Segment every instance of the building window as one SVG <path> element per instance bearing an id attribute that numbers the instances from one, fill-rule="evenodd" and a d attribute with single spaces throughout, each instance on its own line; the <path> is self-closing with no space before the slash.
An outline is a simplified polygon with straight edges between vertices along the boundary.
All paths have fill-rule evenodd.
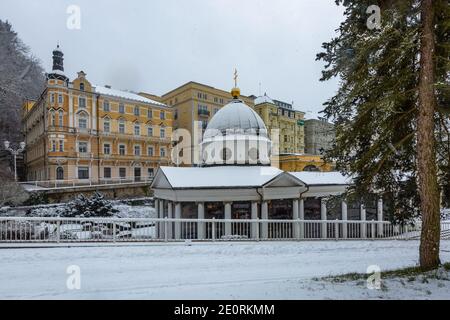
<path id="1" fill-rule="evenodd" d="M 59 120 L 58 118 L 59 126 L 62 127 L 63 125 L 63 117 L 64 113 L 61 109 L 59 112 Z"/>
<path id="2" fill-rule="evenodd" d="M 148 151 L 148 156 L 153 157 L 154 155 L 154 147 L 150 146 L 147 151 Z"/>
<path id="3" fill-rule="evenodd" d="M 88 143 L 86 142 L 79 142 L 78 145 L 78 152 L 81 153 L 87 153 L 88 151 Z"/>
<path id="4" fill-rule="evenodd" d="M 160 138 L 165 138 L 166 134 L 166 132 L 165 128 L 161 127 L 160 130 Z"/>
<path id="5" fill-rule="evenodd" d="M 110 179 L 112 176 L 111 172 L 111 168 L 109 167 L 105 167 L 103 171 L 104 171 L 103 174 L 105 179 Z"/>
<path id="6" fill-rule="evenodd" d="M 135 106 L 134 109 L 134 115 L 136 116 L 140 116 L 140 110 L 139 106 Z"/>
<path id="7" fill-rule="evenodd" d="M 106 155 L 110 155 L 111 153 L 111 146 L 110 144 L 106 144 L 105 142 L 104 147 L 104 154 Z"/>
<path id="8" fill-rule="evenodd" d="M 134 127 L 134 134 L 135 136 L 139 136 L 140 134 L 140 124 L 135 124 Z"/>
<path id="9" fill-rule="evenodd" d="M 86 108 L 86 98 L 84 97 L 79 97 L 79 108 Z"/>
<path id="10" fill-rule="evenodd" d="M 89 179 L 89 167 L 78 167 L 78 179 L 83 179 L 85 180 Z"/>
<path id="11" fill-rule="evenodd" d="M 51 125 L 54 126 L 56 125 L 56 116 L 54 111 L 51 111 Z"/>
<path id="12" fill-rule="evenodd" d="M 103 109 L 105 112 L 109 112 L 110 110 L 110 105 L 109 101 L 105 100 L 103 103 Z"/>
<path id="13" fill-rule="evenodd" d="M 56 141 L 54 140 L 52 140 L 52 147 L 51 151 L 54 152 L 56 152 Z"/>
<path id="14" fill-rule="evenodd" d="M 50 95 L 50 100 L 53 105 L 55 102 L 55 95 L 56 94 L 52 93 Z"/>
<path id="15" fill-rule="evenodd" d="M 87 118 L 83 116 L 80 116 L 79 118 L 78 125 L 79 123 L 79 128 L 82 129 L 87 129 Z"/>
<path id="16" fill-rule="evenodd" d="M 58 94 L 58 103 L 61 104 L 63 103 L 63 98 L 62 94 Z"/>
<path id="17" fill-rule="evenodd" d="M 123 103 L 119 103 L 119 113 L 124 114 L 125 112 L 125 107 Z"/>
<path id="18" fill-rule="evenodd" d="M 80 91 L 84 91 L 85 90 L 85 86 L 84 83 L 80 83 Z"/>
<path id="19" fill-rule="evenodd" d="M 152 178 L 153 176 L 154 178 L 154 168 L 148 168 L 148 177 Z"/>
<path id="20" fill-rule="evenodd" d="M 150 119 L 153 117 L 153 113 L 151 109 L 148 109 L 147 113 L 147 117 Z"/>
<path id="21" fill-rule="evenodd" d="M 152 126 L 148 126 L 147 131 L 148 129 L 148 136 L 151 137 L 153 136 L 153 127 Z"/>
<path id="22" fill-rule="evenodd" d="M 160 156 L 162 157 L 166 157 L 166 149 L 163 147 L 161 147 L 160 150 Z"/>
<path id="23" fill-rule="evenodd" d="M 160 111 L 160 118 L 161 120 L 165 120 L 165 112 L 164 111 Z"/>
<path id="24" fill-rule="evenodd" d="M 56 170 L 56 179 L 59 180 L 64 180 L 64 169 L 62 167 L 58 167 Z"/>
<path id="25" fill-rule="evenodd" d="M 119 120 L 119 133 L 124 134 L 125 134 L 125 121 L 123 120 Z"/>
<path id="26" fill-rule="evenodd" d="M 119 177 L 122 179 L 126 178 L 126 168 L 119 168 Z"/>
<path id="27" fill-rule="evenodd" d="M 120 144 L 119 147 L 119 155 L 124 156 L 126 153 L 126 146 L 124 144 Z"/>
<path id="28" fill-rule="evenodd" d="M 134 146 L 134 155 L 136 156 L 140 156 L 141 154 L 141 150 L 140 146 Z"/>
<path id="29" fill-rule="evenodd" d="M 108 119 L 104 119 L 103 126 L 104 132 L 106 133 L 110 133 L 110 120 Z"/>
<path id="30" fill-rule="evenodd" d="M 64 140 L 59 140 L 59 152 L 64 152 Z"/>

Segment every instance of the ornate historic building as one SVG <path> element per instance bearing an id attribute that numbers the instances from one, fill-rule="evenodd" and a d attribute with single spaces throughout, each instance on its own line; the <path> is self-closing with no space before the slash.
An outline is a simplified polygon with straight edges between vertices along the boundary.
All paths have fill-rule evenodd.
<path id="1" fill-rule="evenodd" d="M 170 165 L 170 139 L 172 131 L 173 115 L 171 108 L 162 103 L 131 92 L 115 90 L 108 86 L 103 87 L 92 85 L 82 70 L 72 82 L 64 73 L 63 54 L 59 47 L 53 53 L 53 71 L 47 75 L 47 86 L 37 101 L 25 103 L 23 109 L 23 130 L 25 134 L 27 147 L 26 156 L 26 163 L 28 170 L 28 180 L 49 180 L 106 181 L 116 179 L 128 180 L 133 179 L 138 180 L 153 176 L 160 165 Z"/>
<path id="2" fill-rule="evenodd" d="M 266 95 L 258 97 L 254 100 L 255 106 L 255 110 L 261 117 L 266 125 L 270 135 L 274 129 L 279 130 L 279 145 L 278 149 L 280 154 L 289 153 L 305 153 L 305 147 L 304 118 L 305 113 L 297 110 L 294 110 L 292 105 L 278 100 L 273 100 Z"/>

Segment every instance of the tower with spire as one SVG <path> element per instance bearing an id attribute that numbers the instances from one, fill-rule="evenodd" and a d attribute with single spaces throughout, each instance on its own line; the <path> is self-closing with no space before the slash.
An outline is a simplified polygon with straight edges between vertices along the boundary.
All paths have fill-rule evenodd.
<path id="1" fill-rule="evenodd" d="M 56 48 L 53 52 L 53 61 L 52 72 L 48 74 L 47 75 L 47 80 L 59 80 L 65 82 L 63 83 L 68 83 L 68 78 L 64 73 L 64 55 L 60 47 L 59 43 L 58 43 Z"/>

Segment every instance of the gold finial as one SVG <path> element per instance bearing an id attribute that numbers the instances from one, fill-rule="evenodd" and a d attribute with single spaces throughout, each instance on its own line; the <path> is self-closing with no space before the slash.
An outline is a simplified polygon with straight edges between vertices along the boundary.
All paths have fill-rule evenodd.
<path id="1" fill-rule="evenodd" d="M 238 74 L 237 69 L 235 69 L 234 76 L 235 87 L 231 90 L 231 93 L 234 99 L 238 99 L 240 95 L 240 90 L 237 85 Z"/>

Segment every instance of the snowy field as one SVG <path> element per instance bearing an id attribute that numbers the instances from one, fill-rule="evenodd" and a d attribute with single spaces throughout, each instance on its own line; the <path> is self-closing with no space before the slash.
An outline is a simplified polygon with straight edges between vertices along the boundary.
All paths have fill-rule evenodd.
<path id="1" fill-rule="evenodd" d="M 407 298 L 418 299 L 439 298 L 450 299 L 450 281 L 441 280 L 419 281 L 387 280 L 383 282 L 384 290 L 368 290 L 364 281 L 337 283 L 313 278 L 354 272 L 365 273 L 369 265 L 378 265 L 384 270 L 415 266 L 418 260 L 418 241 L 360 241 L 338 242 L 326 241 L 321 242 L 225 243 L 194 243 L 190 246 L 183 244 L 146 244 L 129 246 L 11 249 L 0 249 L 0 299 L 7 299 L 153 299 L 304 299 Z M 81 271 L 81 290 L 67 290 L 67 266 L 78 265 Z M 444 262 L 450 262 L 450 241 L 443 241 L 441 257 Z"/>

